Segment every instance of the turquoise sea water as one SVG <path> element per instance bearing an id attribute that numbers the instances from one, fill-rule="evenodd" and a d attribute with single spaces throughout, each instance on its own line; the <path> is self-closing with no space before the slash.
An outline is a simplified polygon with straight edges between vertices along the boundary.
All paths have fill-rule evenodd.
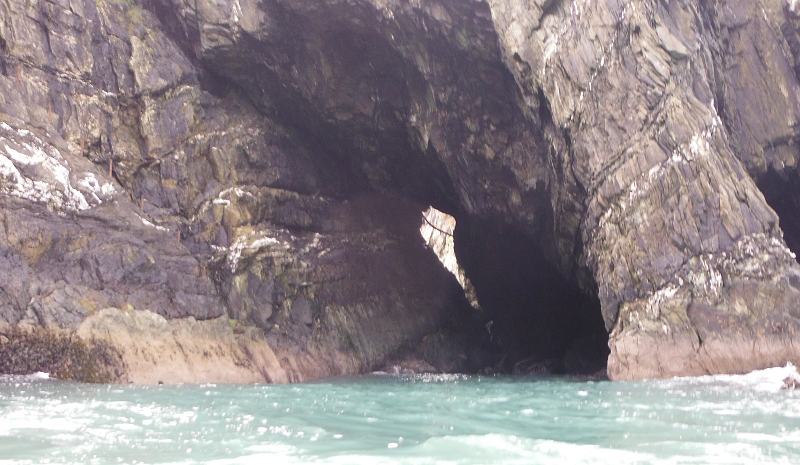
<path id="1" fill-rule="evenodd" d="M 778 390 L 790 366 L 739 376 L 724 376 L 640 382 L 590 382 L 561 378 L 525 378 L 448 375 L 407 377 L 371 376 L 297 385 L 196 385 L 137 387 L 70 383 L 26 377 L 0 378 L 0 464 L 34 463 L 263 464 L 329 463 L 334 464 L 699 464 L 800 463 L 800 391 Z"/>

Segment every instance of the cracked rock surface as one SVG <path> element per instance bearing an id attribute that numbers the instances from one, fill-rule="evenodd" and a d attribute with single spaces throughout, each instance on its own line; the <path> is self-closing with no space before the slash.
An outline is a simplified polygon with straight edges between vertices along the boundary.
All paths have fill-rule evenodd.
<path id="1" fill-rule="evenodd" d="M 800 361 L 800 167 L 800 7 L 784 0 L 530 0 L 302 0 L 0 0 L 0 334 L 12 343 L 45 330 L 57 338 L 93 342 L 116 354 L 108 357 L 113 380 L 121 382 L 287 382 L 369 371 L 408 354 L 422 341 L 440 340 L 443 329 L 457 326 L 508 353 L 510 362 L 560 360 L 557 365 L 593 373 L 599 353 L 613 380 L 739 372 Z M 418 233 L 422 213 L 430 204 L 456 217 L 455 250 L 485 312 L 479 315 Z M 463 344 L 442 367 L 476 370 L 500 362 Z"/>

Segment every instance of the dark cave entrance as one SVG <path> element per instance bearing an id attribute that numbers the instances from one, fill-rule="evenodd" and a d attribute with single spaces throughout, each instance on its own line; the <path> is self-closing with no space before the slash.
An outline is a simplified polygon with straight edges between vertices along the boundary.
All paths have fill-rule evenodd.
<path id="1" fill-rule="evenodd" d="M 780 220 L 780 227 L 783 232 L 785 242 L 800 263 L 800 170 L 796 170 L 787 174 L 771 171 L 760 180 L 758 184 L 768 203 L 778 215 Z"/>
<path id="2" fill-rule="evenodd" d="M 595 293 L 582 291 L 575 280 L 566 278 L 547 259 L 540 245 L 525 234 L 508 225 L 495 221 L 464 219 L 457 225 L 455 233 L 455 245 L 459 263 L 474 286 L 481 307 L 487 320 L 485 329 L 500 355 L 493 367 L 493 371 L 503 373 L 530 374 L 550 373 L 591 375 L 601 373 L 605 369 L 609 352 L 608 335 L 601 315 L 600 304 Z"/>
<path id="3" fill-rule="evenodd" d="M 590 293 L 583 292 L 575 283 L 563 277 L 553 265 L 547 261 L 541 249 L 528 236 L 500 223 L 463 218 L 458 233 L 459 262 L 455 255 L 455 218 L 431 207 L 424 214 L 420 232 L 445 267 L 457 278 L 472 309 L 461 310 L 460 320 L 450 328 L 467 336 L 467 370 L 498 373 L 533 374 L 551 373 L 592 375 L 603 372 L 608 358 L 607 335 L 601 316 L 599 300 Z M 463 304 L 452 308 L 465 308 Z"/>
<path id="4" fill-rule="evenodd" d="M 477 299 L 479 309 L 465 307 L 464 296 L 453 296 L 453 315 L 444 322 L 443 330 L 457 334 L 451 341 L 464 351 L 467 371 L 490 371 L 496 373 L 514 373 L 595 374 L 605 369 L 609 353 L 608 338 L 596 291 L 581 290 L 574 276 L 564 277 L 552 262 L 559 253 L 542 247 L 546 227 L 537 226 L 535 231 L 521 231 L 498 220 L 479 217 L 464 211 L 454 178 L 432 144 L 422 145 L 404 119 L 410 102 L 419 102 L 428 92 L 424 77 L 380 37 L 354 35 L 346 30 L 330 36 L 327 54 L 333 62 L 347 63 L 348 73 L 361 76 L 358 82 L 374 82 L 373 87 L 358 88 L 352 93 L 374 92 L 378 97 L 373 118 L 365 122 L 355 116 L 349 121 L 314 120 L 314 105 L 301 118 L 291 118 L 310 130 L 314 138 L 350 170 L 351 176 L 364 191 L 383 192 L 388 191 L 424 205 L 430 205 L 454 216 L 457 223 L 453 237 L 455 255 L 474 292 L 467 300 Z M 552 219 L 549 193 L 536 191 L 538 216 Z M 497 99 L 499 108 L 514 108 L 512 95 L 482 95 L 484 100 Z M 281 114 L 290 114 L 303 107 L 292 103 Z M 456 56 L 455 52 L 444 49 L 441 56 Z M 459 127 L 451 127 L 451 134 L 459 134 Z M 458 69 L 472 69 L 466 63 Z"/>

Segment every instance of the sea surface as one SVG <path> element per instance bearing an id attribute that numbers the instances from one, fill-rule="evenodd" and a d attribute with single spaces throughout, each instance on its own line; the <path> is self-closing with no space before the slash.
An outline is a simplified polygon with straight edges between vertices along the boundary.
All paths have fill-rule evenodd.
<path id="1" fill-rule="evenodd" d="M 0 377 L 0 464 L 57 463 L 100 464 L 492 464 L 703 464 L 800 463 L 800 390 L 781 390 L 782 380 L 796 370 L 789 366 L 738 376 L 716 376 L 640 382 L 593 382 L 564 377 L 535 378 L 450 375 L 389 376 L 377 375 L 292 385 L 191 385 L 142 387 L 69 383 L 48 379 L 46 374 Z"/>

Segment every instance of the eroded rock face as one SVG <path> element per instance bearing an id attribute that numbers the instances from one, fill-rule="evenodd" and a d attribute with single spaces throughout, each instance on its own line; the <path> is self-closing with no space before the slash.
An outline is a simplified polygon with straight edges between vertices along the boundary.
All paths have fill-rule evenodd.
<path id="1" fill-rule="evenodd" d="M 2 48 L 0 154 L 3 226 L 0 331 L 14 335 L 12 343 L 39 345 L 36 328 L 45 327 L 54 340 L 80 338 L 118 351 L 113 372 L 120 382 L 255 381 L 284 382 L 367 371 L 436 330 L 445 315 L 459 305 L 457 283 L 441 266 L 416 232 L 423 205 L 389 194 L 365 196 L 350 170 L 327 156 L 327 149 L 259 112 L 237 91 L 197 66 L 196 58 L 186 55 L 150 11 L 128 2 L 73 3 L 0 3 Z M 21 360 L 2 369 L 12 371 L 30 368 Z"/>
<path id="2" fill-rule="evenodd" d="M 163 381 L 210 380 L 222 375 L 240 380 L 291 381 L 372 370 L 423 342 L 420 354 L 454 319 L 468 321 L 463 335 L 487 325 L 485 337 L 509 355 L 502 362 L 589 372 L 602 368 L 606 332 L 610 333 L 608 371 L 614 379 L 745 371 L 800 360 L 795 338 L 800 322 L 800 266 L 789 247 L 799 239 L 797 207 L 800 21 L 793 2 L 609 0 L 595 1 L 515 1 L 289 0 L 216 2 L 201 0 L 27 2 L 0 0 L 0 193 L 4 229 L 0 237 L 0 334 L 37 327 L 118 346 L 118 381 L 156 382 L 135 356 L 149 327 L 164 347 L 191 346 L 184 360 L 152 372 L 183 374 Z M 477 315 L 416 231 L 428 204 L 456 216 L 455 248 L 487 314 Z M 488 351 L 463 357 L 499 367 Z M 203 340 L 219 349 L 210 361 L 203 359 Z"/>
<path id="3" fill-rule="evenodd" d="M 552 2 L 548 8 L 522 8 L 497 1 L 499 30 L 518 82 L 526 95 L 544 94 L 550 106 L 553 122 L 570 143 L 569 156 L 555 159 L 572 161 L 573 180 L 586 191 L 584 215 L 580 227 L 585 259 L 596 281 L 610 339 L 609 374 L 613 379 L 745 371 L 797 359 L 798 267 L 794 254 L 785 246 L 778 219 L 756 186 L 768 170 L 785 179 L 797 171 L 796 124 L 798 88 L 793 47 L 797 18 L 790 2 L 705 2 L 700 6 L 691 2 L 597 2 Z"/>

